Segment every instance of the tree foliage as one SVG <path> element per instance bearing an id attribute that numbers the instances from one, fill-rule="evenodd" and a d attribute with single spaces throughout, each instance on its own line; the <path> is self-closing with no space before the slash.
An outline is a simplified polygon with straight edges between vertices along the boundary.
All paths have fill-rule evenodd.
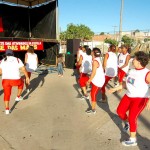
<path id="1" fill-rule="evenodd" d="M 132 39 L 129 37 L 125 35 L 122 37 L 122 42 L 126 45 L 130 47 L 131 47 L 134 42 L 134 39 Z"/>
<path id="2" fill-rule="evenodd" d="M 94 36 L 94 32 L 92 32 L 90 28 L 82 24 L 78 25 L 70 24 L 67 26 L 67 30 L 63 32 L 60 33 L 60 38 L 61 40 L 74 39 L 88 40 L 92 39 L 93 34 Z"/>
<path id="3" fill-rule="evenodd" d="M 146 42 L 150 41 L 150 38 L 146 38 L 145 37 L 144 42 Z"/>
<path id="4" fill-rule="evenodd" d="M 106 33 L 102 32 L 101 31 L 100 35 L 104 35 Z"/>
<path id="5" fill-rule="evenodd" d="M 118 44 L 118 42 L 116 40 L 112 39 L 105 39 L 105 41 L 103 42 L 107 43 L 112 44 L 117 46 Z"/>

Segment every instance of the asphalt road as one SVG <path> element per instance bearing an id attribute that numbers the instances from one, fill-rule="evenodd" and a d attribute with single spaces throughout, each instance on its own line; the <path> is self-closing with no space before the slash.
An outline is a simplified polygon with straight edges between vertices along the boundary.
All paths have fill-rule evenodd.
<path id="1" fill-rule="evenodd" d="M 16 104 L 14 100 L 16 96 L 16 88 L 13 88 L 11 97 L 10 106 L 12 111 L 10 115 L 5 115 L 4 111 L 3 94 L 3 90 L 0 91 L 0 150 L 125 150 L 129 148 L 122 146 L 120 142 L 128 137 L 128 135 L 122 131 L 122 126 L 123 124 L 116 114 L 116 109 L 119 102 L 125 91 L 121 93 L 116 93 L 108 96 L 108 103 L 104 104 L 100 103 L 97 103 L 97 113 L 94 115 L 88 115 L 84 112 L 88 107 L 90 101 L 82 100 L 80 98 L 80 90 L 78 86 L 74 76 L 71 76 L 73 70 L 69 69 L 65 69 L 64 76 L 63 78 L 57 76 L 57 73 L 38 75 L 37 73 L 32 75 L 31 84 L 31 90 L 29 95 L 23 91 L 24 100 L 17 103 Z M 150 150 L 150 111 L 144 110 L 141 115 L 138 121 L 138 146 L 134 147 L 130 147 L 131 150 Z M 112 80 L 107 87 L 110 88 L 113 84 Z M 99 93 L 97 98 L 100 99 L 101 98 L 101 94 Z M 1 90 L 3 88 L 0 86 Z"/>

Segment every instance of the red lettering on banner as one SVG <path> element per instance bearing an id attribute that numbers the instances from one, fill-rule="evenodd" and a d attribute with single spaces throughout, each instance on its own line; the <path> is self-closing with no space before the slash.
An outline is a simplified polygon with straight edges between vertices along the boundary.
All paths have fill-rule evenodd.
<path id="1" fill-rule="evenodd" d="M 30 41 L 29 42 L 27 41 L 0 41 L 0 51 L 3 51 L 7 49 L 11 49 L 15 51 L 19 51 L 26 50 L 30 47 L 28 46 L 33 46 L 35 50 L 43 50 L 43 42 L 35 41 L 34 42 Z"/>

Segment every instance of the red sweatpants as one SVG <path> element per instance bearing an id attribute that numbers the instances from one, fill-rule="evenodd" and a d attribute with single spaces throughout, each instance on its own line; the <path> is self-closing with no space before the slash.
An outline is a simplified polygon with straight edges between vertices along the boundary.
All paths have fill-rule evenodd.
<path id="1" fill-rule="evenodd" d="M 91 93 L 91 100 L 92 102 L 96 102 L 96 98 L 98 91 L 100 91 L 101 88 L 96 86 L 92 83 L 90 84 L 92 84 Z"/>
<path id="2" fill-rule="evenodd" d="M 80 74 L 79 83 L 80 87 L 85 87 L 86 86 L 86 82 L 89 80 L 89 76 L 86 74 L 82 73 Z"/>
<path id="3" fill-rule="evenodd" d="M 128 119 L 130 126 L 130 132 L 136 132 L 137 126 L 137 118 L 145 107 L 148 100 L 148 98 L 133 98 L 129 97 L 126 95 L 124 95 L 120 102 L 120 103 L 117 109 L 117 113 L 122 120 L 126 120 Z M 129 111 L 128 115 L 127 116 L 126 112 Z"/>
<path id="4" fill-rule="evenodd" d="M 104 93 L 105 93 L 105 88 L 110 79 L 114 78 L 113 77 L 105 76 L 105 82 L 102 88 L 101 87 L 101 92 Z"/>
<path id="5" fill-rule="evenodd" d="M 9 101 L 10 100 L 11 90 L 13 86 L 18 86 L 18 89 L 23 89 L 24 84 L 23 79 L 18 79 L 14 80 L 10 79 L 4 79 L 2 80 L 2 84 L 4 91 L 4 101 Z"/>
<path id="6" fill-rule="evenodd" d="M 118 68 L 118 80 L 120 84 L 122 82 L 124 77 L 125 77 L 126 74 L 122 69 Z"/>

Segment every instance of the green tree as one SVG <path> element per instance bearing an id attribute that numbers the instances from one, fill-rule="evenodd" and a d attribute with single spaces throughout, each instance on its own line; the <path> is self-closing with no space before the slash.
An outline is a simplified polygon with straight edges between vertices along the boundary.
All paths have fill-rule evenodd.
<path id="1" fill-rule="evenodd" d="M 101 31 L 100 35 L 104 35 L 106 33 L 102 32 Z"/>
<path id="2" fill-rule="evenodd" d="M 105 39 L 105 41 L 103 42 L 107 43 L 112 44 L 117 46 L 118 44 L 118 42 L 116 40 L 112 39 Z"/>
<path id="3" fill-rule="evenodd" d="M 78 25 L 70 24 L 68 25 L 67 26 L 67 30 L 63 32 L 60 33 L 60 39 L 63 40 L 72 39 L 76 38 L 74 39 L 88 40 L 92 39 L 93 34 L 94 36 L 94 32 L 92 32 L 90 28 L 82 24 Z"/>
<path id="4" fill-rule="evenodd" d="M 146 42 L 150 41 L 150 38 L 146 38 L 145 37 L 144 42 Z"/>
<path id="5" fill-rule="evenodd" d="M 134 39 L 132 39 L 129 37 L 125 35 L 122 37 L 122 42 L 126 45 L 130 47 L 131 47 L 134 42 Z"/>

